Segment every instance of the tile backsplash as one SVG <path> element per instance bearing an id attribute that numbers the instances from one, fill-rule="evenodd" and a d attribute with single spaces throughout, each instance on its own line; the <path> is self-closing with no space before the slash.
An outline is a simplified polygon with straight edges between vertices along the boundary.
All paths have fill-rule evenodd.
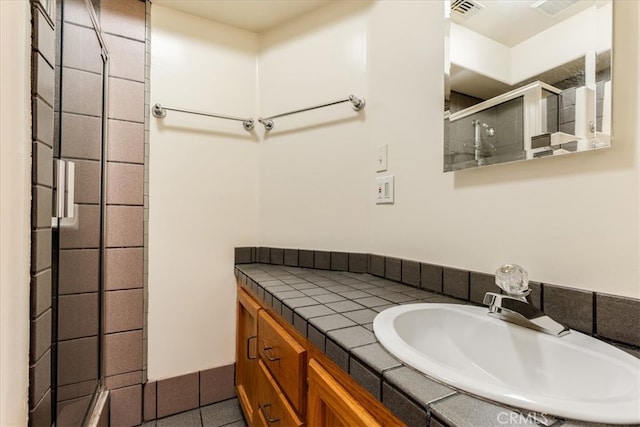
<path id="1" fill-rule="evenodd" d="M 258 247 L 237 247 L 235 251 L 235 264 L 259 263 L 360 273 L 366 273 L 414 287 L 438 293 L 480 305 L 484 295 L 488 291 L 499 291 L 493 275 L 380 255 L 356 253 L 321 251 L 301 249 Z M 571 328 L 615 343 L 636 348 L 640 346 L 640 300 L 631 298 L 594 292 L 546 283 L 530 282 L 532 303 L 559 322 L 566 324 Z"/>

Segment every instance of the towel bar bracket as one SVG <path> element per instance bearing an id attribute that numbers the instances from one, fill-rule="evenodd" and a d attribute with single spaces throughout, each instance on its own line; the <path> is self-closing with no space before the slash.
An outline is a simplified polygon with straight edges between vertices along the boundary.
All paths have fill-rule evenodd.
<path id="1" fill-rule="evenodd" d="M 152 113 L 154 117 L 159 118 L 165 118 L 167 113 L 165 109 L 158 103 L 156 103 L 152 108 Z"/>

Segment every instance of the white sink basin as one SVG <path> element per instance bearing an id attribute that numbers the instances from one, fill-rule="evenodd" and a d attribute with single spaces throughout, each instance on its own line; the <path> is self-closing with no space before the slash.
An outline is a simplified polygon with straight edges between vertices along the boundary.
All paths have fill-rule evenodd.
<path id="1" fill-rule="evenodd" d="M 566 336 L 559 338 L 525 328 L 488 316 L 486 308 L 451 304 L 410 304 L 390 308 L 378 314 L 373 323 L 375 335 L 383 346 L 399 359 L 434 379 L 461 390 L 505 404 L 557 417 L 604 423 L 640 423 L 640 360 L 610 345 L 573 330 Z"/>

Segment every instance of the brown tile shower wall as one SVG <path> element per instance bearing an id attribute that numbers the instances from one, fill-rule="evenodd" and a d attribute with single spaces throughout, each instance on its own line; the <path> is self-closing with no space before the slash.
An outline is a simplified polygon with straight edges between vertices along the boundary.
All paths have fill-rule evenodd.
<path id="1" fill-rule="evenodd" d="M 100 64 L 81 55 L 64 57 L 65 73 L 60 89 L 53 84 L 62 71 L 55 67 L 56 50 L 62 46 L 56 42 L 54 25 L 37 0 L 32 1 L 33 28 L 33 172 L 32 247 L 30 393 L 30 426 L 51 426 L 52 366 L 51 336 L 52 326 L 60 330 L 59 357 L 63 362 L 77 360 L 77 354 L 89 355 L 86 360 L 98 360 L 99 320 L 95 315 L 99 289 L 100 263 L 99 246 L 100 198 L 99 175 L 100 147 L 86 142 L 100 140 L 100 106 L 91 96 L 98 81 Z M 109 92 L 107 136 L 106 217 L 103 298 L 104 316 L 102 342 L 104 386 L 111 390 L 108 416 L 112 426 L 139 425 L 141 421 L 234 397 L 234 364 L 146 384 L 146 348 L 148 211 L 150 4 L 136 0 L 101 0 L 100 5 L 100 23 L 110 54 Z M 54 132 L 66 141 L 59 156 L 73 159 L 77 166 L 76 197 L 83 222 L 78 232 L 68 231 L 61 236 L 59 257 L 60 305 L 70 308 L 59 320 L 59 325 L 52 325 L 52 251 L 51 216 Z M 95 374 L 100 368 L 91 363 L 60 363 L 58 398 L 65 410 L 73 410 L 75 402 L 90 395 L 95 387 Z M 80 51 L 85 50 L 91 24 L 77 8 L 83 2 L 69 0 L 65 15 L 64 42 Z M 54 111 L 54 90 L 64 91 L 62 111 Z M 54 129 L 54 116 L 61 122 L 60 128 Z M 183 395 L 186 386 L 192 393 Z"/>
<path id="2" fill-rule="evenodd" d="M 235 264 L 261 263 L 369 274 L 477 304 L 481 305 L 485 292 L 498 292 L 494 275 L 415 261 L 370 254 L 259 247 L 237 247 L 235 251 Z M 532 304 L 542 310 L 550 316 L 576 330 L 611 342 L 622 347 L 627 347 L 632 351 L 637 351 L 640 347 L 640 329 L 636 327 L 640 322 L 640 300 L 544 283 L 530 282 Z"/>
<path id="3" fill-rule="evenodd" d="M 101 0 L 100 5 L 100 22 L 105 41 L 109 50 L 109 59 L 107 146 L 105 257 L 103 353 L 104 385 L 110 391 L 110 425 L 126 426 L 137 425 L 142 422 L 142 403 L 144 375 L 143 327 L 145 323 L 144 296 L 144 182 L 145 170 L 144 140 L 145 120 L 145 80 L 146 4 L 138 0 Z"/>
<path id="4" fill-rule="evenodd" d="M 52 354 L 51 347 L 52 325 L 52 260 L 51 251 L 52 237 L 51 226 L 53 175 L 54 99 L 55 33 L 53 21 L 40 1 L 35 0 L 31 1 L 32 26 L 32 198 L 31 221 L 32 239 L 30 301 L 31 320 L 30 331 L 29 390 L 29 425 L 34 426 L 50 426 L 52 402 L 51 381 Z"/>
<path id="5" fill-rule="evenodd" d="M 99 243 L 100 203 L 100 118 L 101 105 L 99 92 L 101 64 L 96 56 L 73 54 L 93 48 L 87 43 L 94 38 L 82 1 L 68 0 L 65 4 L 64 32 L 57 33 L 66 45 L 62 85 L 62 111 L 55 111 L 61 123 L 59 131 L 64 144 L 59 155 L 76 163 L 76 200 L 83 220 L 78 231 L 65 230 L 60 237 L 59 268 L 59 304 L 61 308 L 57 326 L 59 335 L 58 354 L 61 364 L 51 357 L 52 281 L 51 261 L 52 249 L 50 219 L 51 214 L 54 105 L 54 75 L 60 76 L 61 67 L 54 69 L 57 47 L 53 27 L 34 0 L 33 5 L 34 178 L 33 217 L 32 343 L 30 425 L 51 425 L 51 368 L 57 366 L 59 410 L 72 411 L 77 400 L 91 398 L 100 368 L 97 364 L 100 338 L 97 314 L 100 270 Z M 145 4 L 135 0 L 102 0 L 100 20 L 110 53 L 108 136 L 107 145 L 107 222 L 103 305 L 104 309 L 103 366 L 105 387 L 114 390 L 112 413 L 119 425 L 135 425 L 141 421 L 141 404 L 135 406 L 136 396 L 141 403 L 143 378 L 143 204 L 144 166 Z M 63 25 L 58 15 L 58 30 Z"/>

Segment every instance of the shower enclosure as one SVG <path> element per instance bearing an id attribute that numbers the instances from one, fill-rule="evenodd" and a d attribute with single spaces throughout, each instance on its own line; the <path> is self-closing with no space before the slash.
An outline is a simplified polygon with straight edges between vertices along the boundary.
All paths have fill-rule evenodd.
<path id="1" fill-rule="evenodd" d="M 444 172 L 527 159 L 557 154 L 561 151 L 575 150 L 579 138 L 587 138 L 587 120 L 576 121 L 570 130 L 566 124 L 562 129 L 569 132 L 561 132 L 559 115 L 562 90 L 539 81 L 536 81 L 485 101 L 479 102 L 465 108 L 446 110 L 444 120 L 445 143 Z"/>
<path id="2" fill-rule="evenodd" d="M 485 166 L 491 164 L 524 159 L 526 155 L 524 143 L 524 113 L 522 96 L 501 103 L 471 114 L 455 121 L 445 120 L 445 132 L 449 132 L 444 152 L 449 155 L 445 160 L 445 170 L 454 170 L 466 168 L 470 166 Z"/>
<path id="3" fill-rule="evenodd" d="M 57 203 L 57 217 L 53 219 L 53 282 L 52 303 L 53 309 L 51 386 L 52 394 L 52 420 L 55 425 L 76 426 L 84 425 L 102 384 L 101 350 L 103 266 L 104 262 L 105 164 L 108 58 L 108 53 L 101 35 L 94 4 L 89 0 L 57 0 L 55 87 L 54 173 L 55 199 L 66 205 L 66 210 Z"/>

